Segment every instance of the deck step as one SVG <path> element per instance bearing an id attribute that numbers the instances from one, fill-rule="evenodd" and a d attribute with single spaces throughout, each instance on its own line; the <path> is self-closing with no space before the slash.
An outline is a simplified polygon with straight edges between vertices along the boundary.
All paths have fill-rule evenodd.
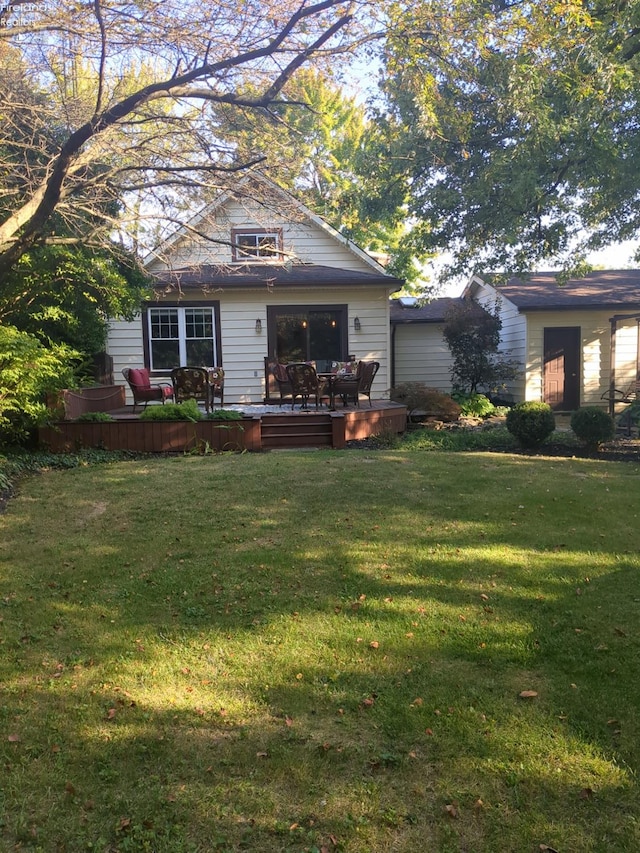
<path id="1" fill-rule="evenodd" d="M 265 449 L 274 449 L 280 447 L 307 447 L 332 446 L 333 439 L 331 419 L 324 415 L 309 415 L 309 417 L 292 419 L 278 416 L 273 418 L 263 417 L 262 424 L 262 444 Z"/>

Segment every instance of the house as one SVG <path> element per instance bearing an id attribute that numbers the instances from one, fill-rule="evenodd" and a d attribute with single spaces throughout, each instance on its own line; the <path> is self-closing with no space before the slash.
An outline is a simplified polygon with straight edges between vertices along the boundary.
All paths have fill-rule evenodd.
<path id="1" fill-rule="evenodd" d="M 466 287 L 462 298 L 471 298 L 489 310 L 497 306 L 502 322 L 502 348 L 522 365 L 521 377 L 508 388 L 515 400 L 545 401 L 556 411 L 572 411 L 582 406 L 593 405 L 606 406 L 603 396 L 613 388 L 627 390 L 639 379 L 640 270 L 593 271 L 585 277 L 558 284 L 556 272 L 540 272 L 525 278 L 513 278 L 500 285 L 489 276 L 474 276 Z"/>
<path id="2" fill-rule="evenodd" d="M 390 316 L 391 328 L 391 387 L 408 382 L 422 382 L 431 387 L 446 393 L 450 393 L 452 383 L 451 378 L 452 358 L 451 353 L 443 337 L 443 329 L 447 310 L 460 300 L 446 297 L 432 300 L 428 303 L 422 303 L 414 297 L 402 297 L 391 300 Z"/>
<path id="3" fill-rule="evenodd" d="M 118 382 L 123 368 L 147 365 L 155 382 L 168 380 L 172 367 L 183 365 L 222 366 L 225 372 L 225 404 L 258 403 L 271 398 L 266 360 L 317 362 L 319 370 L 327 369 L 332 361 L 346 361 L 352 356 L 381 363 L 371 396 L 385 398 L 391 385 L 389 295 L 402 287 L 403 281 L 386 273 L 384 267 L 290 195 L 263 176 L 254 174 L 239 180 L 235 188 L 223 194 L 178 229 L 144 261 L 154 280 L 155 294 L 134 321 L 117 320 L 111 323 L 107 346 Z"/>

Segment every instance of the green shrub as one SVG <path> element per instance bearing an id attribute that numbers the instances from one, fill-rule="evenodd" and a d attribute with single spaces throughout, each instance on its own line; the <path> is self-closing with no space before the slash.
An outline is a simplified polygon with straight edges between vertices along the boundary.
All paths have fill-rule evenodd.
<path id="1" fill-rule="evenodd" d="M 572 430 L 579 440 L 585 444 L 589 449 L 597 449 L 599 445 L 612 439 L 615 434 L 615 426 L 613 418 L 603 409 L 595 406 L 587 406 L 579 409 L 572 414 L 570 424 Z"/>
<path id="2" fill-rule="evenodd" d="M 46 422 L 51 414 L 44 402 L 46 393 L 74 386 L 72 360 L 79 354 L 65 346 L 52 344 L 48 348 L 32 335 L 20 331 L 14 327 L 0 324 L 0 445 L 7 446 L 26 439 L 33 428 Z"/>
<path id="3" fill-rule="evenodd" d="M 461 407 L 461 416 L 485 418 L 495 413 L 496 408 L 492 402 L 483 394 L 476 393 L 470 394 L 454 393 L 452 397 Z"/>
<path id="4" fill-rule="evenodd" d="M 113 422 L 115 419 L 107 412 L 97 411 L 99 412 L 86 412 L 76 418 L 76 422 L 100 423 L 105 422 Z"/>
<path id="5" fill-rule="evenodd" d="M 213 411 L 206 415 L 206 420 L 224 420 L 228 421 L 237 420 L 241 420 L 243 416 L 241 412 L 235 410 L 221 409 Z"/>
<path id="6" fill-rule="evenodd" d="M 147 406 L 140 415 L 140 420 L 149 421 L 190 421 L 194 422 L 202 419 L 202 415 L 195 400 L 189 399 L 182 403 L 166 403 L 163 405 Z"/>
<path id="7" fill-rule="evenodd" d="M 406 406 L 408 410 L 410 420 L 413 413 L 420 413 L 427 417 L 431 417 L 448 422 L 456 421 L 460 417 L 461 407 L 451 396 L 418 382 L 409 382 L 400 384 L 391 390 L 390 399 Z"/>
<path id="8" fill-rule="evenodd" d="M 506 426 L 508 430 L 517 440 L 522 447 L 529 448 L 535 448 L 547 439 L 553 432 L 555 428 L 555 418 L 549 405 L 541 402 L 523 402 L 518 404 L 508 412 L 506 419 Z"/>

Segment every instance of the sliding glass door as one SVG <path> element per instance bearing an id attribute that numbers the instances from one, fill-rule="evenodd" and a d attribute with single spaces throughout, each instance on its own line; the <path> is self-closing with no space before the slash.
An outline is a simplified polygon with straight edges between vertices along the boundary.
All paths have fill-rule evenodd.
<path id="1" fill-rule="evenodd" d="M 330 361 L 346 361 L 348 344 L 347 323 L 347 305 L 333 306 L 268 306 L 267 311 L 270 356 L 282 363 L 301 361 L 315 361 L 318 371 L 330 370 Z"/>

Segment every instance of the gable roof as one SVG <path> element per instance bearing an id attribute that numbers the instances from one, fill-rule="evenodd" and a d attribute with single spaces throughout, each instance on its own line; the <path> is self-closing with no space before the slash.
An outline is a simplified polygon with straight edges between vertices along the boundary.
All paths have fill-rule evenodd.
<path id="1" fill-rule="evenodd" d="M 442 297 L 423 304 L 416 302 L 412 304 L 403 304 L 403 299 L 393 299 L 390 303 L 390 319 L 391 325 L 430 323 L 440 323 L 444 321 L 447 310 L 454 304 L 459 303 L 460 299 L 451 297 Z"/>
<path id="2" fill-rule="evenodd" d="M 609 310 L 617 308 L 638 308 L 640 304 L 640 269 L 632 270 L 616 270 L 594 271 L 581 278 L 570 279 L 564 284 L 557 284 L 557 272 L 539 272 L 525 278 L 512 277 L 506 284 L 493 284 L 491 274 L 475 278 L 476 283 L 485 283 L 495 287 L 496 291 L 510 301 L 521 311 L 596 309 Z M 465 293 L 473 288 L 473 280 L 466 288 Z"/>
<path id="3" fill-rule="evenodd" d="M 334 287 L 383 286 L 395 292 L 405 284 L 402 280 L 385 273 L 356 271 L 313 264 L 294 263 L 292 264 L 244 264 L 238 267 L 206 265 L 159 272 L 154 274 L 155 279 L 169 288 L 192 290 L 254 289 L 276 286 L 280 289 L 303 286 Z"/>
<path id="4" fill-rule="evenodd" d="M 360 260 L 363 261 L 378 273 L 386 275 L 384 267 L 374 258 L 345 236 L 284 189 L 259 172 L 252 172 L 239 179 L 235 187 L 220 193 L 216 198 L 188 220 L 146 257 L 143 262 L 145 266 L 149 266 L 160 256 L 165 254 L 183 238 L 191 235 L 193 231 L 197 231 L 200 224 L 231 200 L 242 198 L 252 199 L 261 193 L 265 196 L 264 207 L 268 209 L 275 199 L 283 200 L 285 205 L 279 204 L 277 208 L 282 218 L 282 210 L 290 209 L 295 210 L 299 218 L 306 219 L 345 247 Z M 251 192 L 251 186 L 258 187 L 258 192 Z"/>

